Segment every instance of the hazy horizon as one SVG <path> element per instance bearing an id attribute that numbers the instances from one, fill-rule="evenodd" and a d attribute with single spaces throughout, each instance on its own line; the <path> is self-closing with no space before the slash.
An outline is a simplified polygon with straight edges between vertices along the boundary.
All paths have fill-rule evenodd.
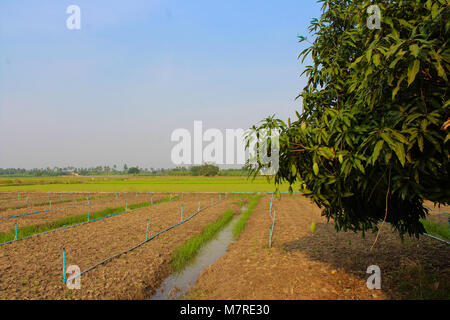
<path id="1" fill-rule="evenodd" d="M 69 1 L 46 0 L 38 3 L 20 0 L 0 3 L 0 142 L 0 168 L 92 167 L 97 165 L 138 166 L 146 168 L 170 168 L 175 166 L 170 159 L 171 149 L 176 144 L 170 141 L 171 132 L 178 128 L 192 129 L 194 120 L 202 120 L 205 128 L 229 129 L 246 128 L 273 114 L 282 119 L 295 116 L 295 111 L 300 109 L 300 101 L 294 100 L 306 83 L 299 76 L 304 67 L 296 58 L 304 46 L 299 44 L 296 37 L 306 34 L 310 20 L 320 15 L 320 5 L 314 2 L 285 1 L 281 2 L 229 1 L 222 3 L 207 1 L 102 1 L 75 0 Z M 74 4 L 81 8 L 81 30 L 67 30 L 67 7 Z"/>

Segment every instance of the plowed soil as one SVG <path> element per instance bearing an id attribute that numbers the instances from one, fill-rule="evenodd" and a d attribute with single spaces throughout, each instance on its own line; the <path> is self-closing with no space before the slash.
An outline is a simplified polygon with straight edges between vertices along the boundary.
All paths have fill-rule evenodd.
<path id="1" fill-rule="evenodd" d="M 206 209 L 187 222 L 167 232 L 129 253 L 125 254 L 82 275 L 80 290 L 69 290 L 63 282 L 62 265 L 62 245 L 66 250 L 66 267 L 70 265 L 78 265 L 82 271 L 115 254 L 132 247 L 146 238 L 146 221 L 150 220 L 150 236 L 180 221 L 180 204 L 184 206 L 185 219 L 196 211 L 200 200 L 203 207 L 210 205 L 211 195 L 185 195 L 184 199 L 156 205 L 152 207 L 144 208 L 126 214 L 71 228 L 42 235 L 0 247 L 0 299 L 139 299 L 149 298 L 162 281 L 169 273 L 171 255 L 175 249 L 188 239 L 200 233 L 204 226 L 218 219 L 222 213 L 232 205 L 231 199 L 217 203 L 219 197 L 213 196 L 216 204 Z"/>
<path id="2" fill-rule="evenodd" d="M 51 200 L 53 205 L 64 204 L 79 201 L 83 201 L 88 196 L 93 200 L 97 200 L 96 197 L 109 198 L 113 198 L 113 194 L 108 194 L 68 193 L 64 194 L 58 193 L 19 193 L 20 197 L 21 198 L 17 199 L 18 193 L 13 193 L 15 194 L 10 194 L 8 198 L 0 199 L 0 212 L 25 208 L 31 208 L 35 206 L 49 206 Z M 2 196 L 6 197 L 5 195 Z"/>
<path id="3" fill-rule="evenodd" d="M 32 202 L 30 199 L 29 205 L 16 207 L 10 201 L 4 205 L 8 207 L 3 210 L 0 210 L 0 218 L 20 214 L 50 209 L 61 208 L 79 205 L 87 205 L 95 202 L 99 203 L 118 200 L 129 200 L 138 199 L 148 201 L 150 200 L 150 195 L 148 194 L 122 193 L 117 196 L 107 195 L 98 193 L 94 194 L 90 193 L 89 202 L 86 198 L 88 194 L 81 195 L 79 194 L 70 199 L 62 199 L 68 202 L 62 202 L 58 199 L 52 200 L 51 207 L 47 197 L 43 202 L 39 200 Z M 20 199 L 21 205 L 23 205 L 24 201 Z M 17 202 L 17 200 L 13 200 L 13 202 Z M 156 194 L 153 195 L 155 198 Z"/>
<path id="4" fill-rule="evenodd" d="M 60 204 L 56 206 L 52 206 L 52 209 L 58 209 L 47 212 L 41 212 L 36 214 L 8 219 L 0 220 L 0 232 L 5 233 L 14 230 L 15 222 L 19 228 L 31 225 L 39 225 L 58 220 L 66 217 L 87 214 L 90 207 L 91 209 L 91 213 L 109 208 L 125 207 L 126 203 L 130 206 L 137 203 L 150 202 L 150 196 L 128 194 L 126 195 L 122 195 L 118 198 L 109 199 L 89 200 L 89 206 L 87 201 L 81 202 Z M 0 217 L 5 216 L 13 216 L 43 210 L 48 210 L 50 206 L 43 206 L 14 210 L 10 210 L 0 213 Z M 167 198 L 170 195 L 156 194 L 152 196 L 154 202 Z"/>
<path id="5" fill-rule="evenodd" d="M 375 234 L 369 234 L 363 239 L 359 233 L 335 231 L 332 223 L 327 223 L 326 219 L 320 215 L 320 209 L 303 196 L 286 196 L 280 201 L 273 201 L 276 212 L 276 219 L 271 249 L 268 246 L 270 220 L 269 213 L 269 196 L 261 199 L 240 238 L 229 246 L 227 252 L 211 266 L 204 270 L 189 295 L 190 299 L 317 299 L 358 299 L 437 298 L 450 299 L 450 296 L 440 296 L 436 293 L 438 289 L 446 293 L 450 292 L 450 246 L 427 237 L 415 238 L 407 238 L 402 242 L 389 225 L 385 224 L 374 249 L 369 251 L 375 239 Z M 365 272 L 370 265 L 378 265 L 381 270 L 381 290 L 371 290 L 367 288 L 366 281 L 370 275 Z M 313 221 L 318 225 L 313 235 L 310 230 Z"/>

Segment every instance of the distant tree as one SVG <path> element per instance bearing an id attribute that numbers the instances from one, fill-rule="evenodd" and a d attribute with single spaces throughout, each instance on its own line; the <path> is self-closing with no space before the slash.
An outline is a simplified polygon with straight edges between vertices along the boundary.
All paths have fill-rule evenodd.
<path id="1" fill-rule="evenodd" d="M 212 164 L 205 164 L 204 167 L 204 174 L 202 175 L 209 176 L 216 176 L 219 172 L 219 167 Z"/>
<path id="2" fill-rule="evenodd" d="M 219 167 L 216 166 L 212 164 L 204 164 L 201 166 L 195 166 L 191 167 L 191 174 L 194 176 L 216 176 L 219 172 Z"/>
<path id="3" fill-rule="evenodd" d="M 191 167 L 191 172 L 193 176 L 197 176 L 201 175 L 201 171 L 200 173 L 201 167 L 199 166 L 195 166 Z"/>
<path id="4" fill-rule="evenodd" d="M 128 174 L 138 174 L 140 173 L 140 169 L 137 167 L 132 167 L 128 169 Z"/>

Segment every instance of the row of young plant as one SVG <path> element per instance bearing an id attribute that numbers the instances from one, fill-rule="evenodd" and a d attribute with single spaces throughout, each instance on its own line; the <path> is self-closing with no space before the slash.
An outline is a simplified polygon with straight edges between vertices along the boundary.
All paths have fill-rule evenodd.
<path id="1" fill-rule="evenodd" d="M 41 200 L 38 202 L 34 202 L 34 203 L 30 201 L 28 196 L 23 198 L 24 202 L 23 204 L 12 206 L 6 206 L 0 207 L 0 211 L 13 210 L 21 209 L 30 207 L 41 206 L 46 206 L 48 205 L 51 210 L 53 204 L 54 205 L 65 203 L 74 203 L 85 202 L 89 203 L 92 200 L 107 199 L 112 198 L 119 199 L 119 194 L 123 195 L 123 193 L 113 193 L 109 194 L 95 195 L 91 197 L 90 193 L 86 194 L 79 198 L 71 199 L 63 199 L 63 194 L 61 193 L 58 197 L 54 198 L 48 197 L 45 201 Z M 9 200 L 0 200 L 1 201 L 11 201 Z M 40 199 L 45 197 L 39 197 Z M 20 192 L 18 196 L 19 199 Z M 138 195 L 136 192 L 136 196 Z"/>
<path id="2" fill-rule="evenodd" d="M 171 196 L 155 201 L 152 200 L 113 208 L 107 208 L 102 210 L 91 212 L 90 209 L 87 213 L 83 214 L 65 217 L 57 220 L 42 224 L 19 227 L 16 225 L 15 229 L 5 233 L 0 233 L 0 245 L 2 245 L 34 236 L 45 233 L 86 223 L 97 221 L 102 219 L 129 212 L 138 209 L 151 206 L 157 204 L 171 201 L 176 199 L 180 196 Z"/>
<path id="3" fill-rule="evenodd" d="M 177 249 L 175 251 L 172 256 L 171 263 L 173 271 L 178 272 L 182 270 L 188 265 L 194 261 L 200 250 L 231 222 L 236 213 L 235 211 L 228 209 L 222 214 L 218 220 L 206 226 L 200 234 L 188 240 Z M 241 195 L 239 196 L 234 196 L 240 198 L 239 204 L 242 208 L 245 202 L 248 202 L 247 207 L 240 215 L 234 224 L 232 230 L 233 236 L 235 240 L 237 239 L 245 228 L 249 219 L 258 203 L 260 199 L 264 195 Z"/>

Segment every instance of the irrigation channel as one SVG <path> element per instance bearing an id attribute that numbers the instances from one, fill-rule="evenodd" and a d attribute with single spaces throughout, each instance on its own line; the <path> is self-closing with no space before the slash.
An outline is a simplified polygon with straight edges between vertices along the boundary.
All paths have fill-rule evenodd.
<path id="1" fill-rule="evenodd" d="M 239 218 L 236 214 L 229 224 L 218 233 L 214 239 L 203 246 L 192 263 L 187 266 L 184 270 L 179 273 L 175 272 L 167 277 L 150 300 L 182 300 L 196 282 L 201 272 L 210 265 L 214 263 L 218 259 L 225 253 L 229 245 L 233 240 L 232 228 Z M 245 211 L 247 207 L 243 206 L 241 212 Z"/>

